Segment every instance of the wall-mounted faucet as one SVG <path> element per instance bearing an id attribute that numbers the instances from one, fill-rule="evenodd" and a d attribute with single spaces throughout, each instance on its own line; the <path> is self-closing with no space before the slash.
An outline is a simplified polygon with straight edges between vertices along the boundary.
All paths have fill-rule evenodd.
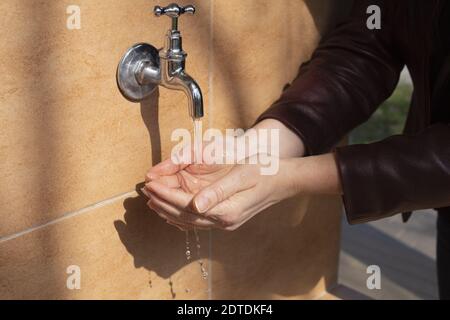
<path id="1" fill-rule="evenodd" d="M 159 50 L 150 44 L 142 43 L 137 44 L 130 48 L 122 58 L 118 66 L 117 73 L 117 82 L 120 90 L 124 97 L 133 102 L 139 102 L 151 95 L 158 84 L 169 89 L 184 91 L 188 98 L 190 116 L 194 119 L 203 118 L 203 101 L 201 89 L 194 79 L 185 72 L 185 63 L 187 54 L 182 48 L 182 39 L 180 31 L 178 29 L 178 18 L 183 14 L 188 13 L 195 14 L 195 7 L 191 5 L 183 7 L 173 3 L 165 7 L 155 6 L 154 13 L 157 17 L 165 15 L 172 19 L 172 26 L 166 35 L 166 42 L 164 48 Z"/>

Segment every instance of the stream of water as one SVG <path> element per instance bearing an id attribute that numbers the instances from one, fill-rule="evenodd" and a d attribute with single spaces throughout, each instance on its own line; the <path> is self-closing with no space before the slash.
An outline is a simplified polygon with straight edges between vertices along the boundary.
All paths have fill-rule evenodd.
<path id="1" fill-rule="evenodd" d="M 194 120 L 194 163 L 198 164 L 202 163 L 202 148 L 203 150 L 202 141 L 202 120 Z M 200 238 L 198 230 L 194 228 L 194 234 L 196 249 L 196 257 L 198 261 L 200 268 L 200 272 L 202 279 L 207 280 L 208 276 L 208 272 L 207 272 L 205 264 L 201 256 L 201 245 Z M 185 242 L 186 246 L 185 254 L 187 261 L 190 261 L 192 256 L 191 246 L 190 239 L 190 234 L 188 230 L 185 231 L 186 238 Z"/>

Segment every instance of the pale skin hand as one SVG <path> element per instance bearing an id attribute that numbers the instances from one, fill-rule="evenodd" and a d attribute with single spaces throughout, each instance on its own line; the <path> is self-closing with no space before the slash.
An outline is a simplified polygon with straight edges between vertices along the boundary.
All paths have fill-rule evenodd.
<path id="1" fill-rule="evenodd" d="M 244 164 L 231 166 L 217 165 L 188 165 L 178 166 L 167 160 L 152 168 L 147 175 L 144 193 L 150 198 L 148 205 L 169 223 L 185 230 L 193 228 L 218 228 L 228 230 L 235 230 L 258 213 L 276 203 L 297 194 L 342 194 L 335 160 L 333 154 L 328 154 L 314 157 L 298 158 L 304 154 L 304 146 L 300 139 L 280 122 L 276 120 L 266 120 L 259 123 L 255 128 L 275 128 L 280 129 L 280 162 L 278 174 L 271 176 L 264 176 L 260 174 L 259 165 Z"/>
<path id="2" fill-rule="evenodd" d="M 192 203 L 193 196 L 202 189 L 210 185 L 215 181 L 225 176 L 231 170 L 231 166 L 219 165 L 176 165 L 169 159 L 155 166 L 147 173 L 145 181 L 146 183 L 145 188 L 141 191 L 149 197 L 147 205 L 170 224 L 182 229 L 191 229 L 195 227 L 201 229 L 210 228 L 216 226 L 217 221 L 199 215 Z"/>

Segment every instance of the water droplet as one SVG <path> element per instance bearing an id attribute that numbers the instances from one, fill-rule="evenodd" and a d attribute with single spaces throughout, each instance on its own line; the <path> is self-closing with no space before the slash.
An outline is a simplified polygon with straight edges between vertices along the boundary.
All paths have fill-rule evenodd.
<path id="1" fill-rule="evenodd" d="M 189 235 L 189 231 L 187 230 L 185 231 L 186 239 L 186 249 L 185 253 L 187 261 L 188 260 L 190 260 L 191 256 L 190 246 Z"/>
<path id="2" fill-rule="evenodd" d="M 202 259 L 201 260 L 201 255 L 200 248 L 201 250 L 200 238 L 198 232 L 198 230 L 194 228 L 194 232 L 196 243 L 197 253 L 197 257 L 199 260 L 200 269 L 201 275 L 204 280 L 206 280 L 208 276 L 208 272 L 207 272 Z"/>

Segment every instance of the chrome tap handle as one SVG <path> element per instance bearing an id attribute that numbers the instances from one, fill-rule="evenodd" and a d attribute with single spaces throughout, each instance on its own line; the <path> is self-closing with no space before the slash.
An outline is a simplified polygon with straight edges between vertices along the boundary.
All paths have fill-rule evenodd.
<path id="1" fill-rule="evenodd" d="M 175 3 L 172 3 L 165 7 L 157 6 L 154 7 L 154 12 L 155 16 L 159 17 L 163 15 L 164 15 L 168 16 L 172 18 L 172 30 L 176 31 L 177 29 L 178 31 L 178 19 L 181 15 L 186 13 L 193 14 L 194 14 L 196 10 L 194 6 L 193 5 L 181 6 Z"/>
<path id="2" fill-rule="evenodd" d="M 195 7 L 192 5 L 188 5 L 184 7 L 180 6 L 176 3 L 172 3 L 165 7 L 155 6 L 154 11 L 155 15 L 157 16 L 166 15 L 172 18 L 177 18 L 181 16 L 182 14 L 187 13 L 194 14 L 195 12 Z"/>

